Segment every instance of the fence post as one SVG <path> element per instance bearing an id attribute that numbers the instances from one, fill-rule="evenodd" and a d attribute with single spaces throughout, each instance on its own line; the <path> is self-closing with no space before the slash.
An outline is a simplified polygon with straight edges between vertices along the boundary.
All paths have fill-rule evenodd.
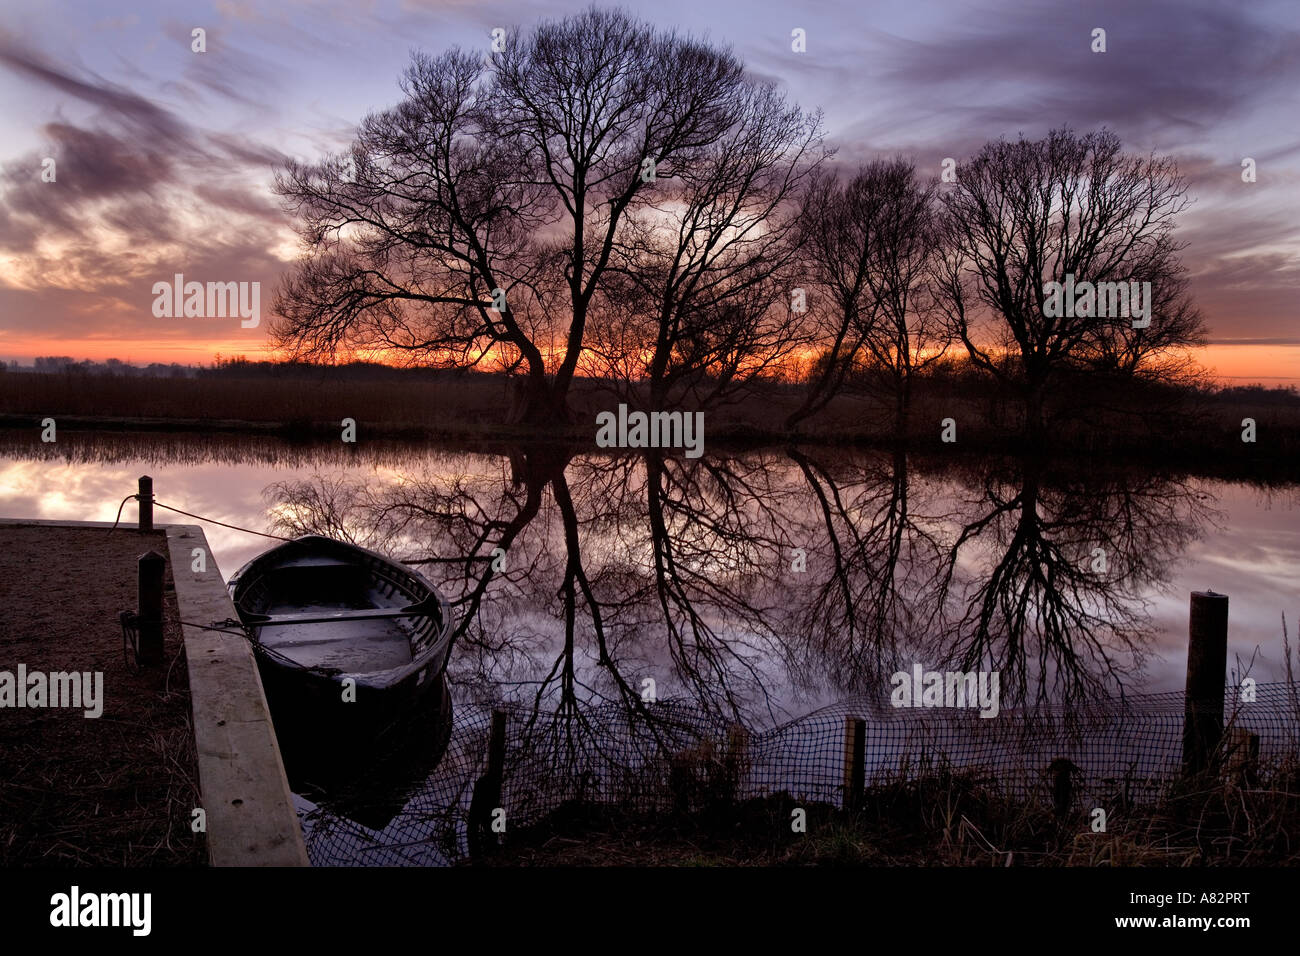
<path id="1" fill-rule="evenodd" d="M 471 860 L 496 847 L 497 838 L 491 827 L 494 810 L 501 808 L 506 746 L 506 730 L 508 715 L 505 710 L 493 710 L 486 772 L 475 782 L 470 803 L 467 839 Z"/>
<path id="2" fill-rule="evenodd" d="M 150 550 L 138 558 L 138 620 L 139 634 L 138 661 L 141 666 L 159 666 L 163 660 L 163 599 L 166 558 L 157 551 Z"/>
<path id="3" fill-rule="evenodd" d="M 496 783 L 496 788 L 499 793 L 503 781 L 506 743 L 507 713 L 503 710 L 494 710 L 492 716 L 491 736 L 489 746 L 487 775 Z"/>
<path id="4" fill-rule="evenodd" d="M 153 532 L 153 509 L 154 501 L 152 481 L 151 476 L 139 476 L 138 483 L 138 514 L 139 518 L 138 531 L 143 532 Z"/>
<path id="5" fill-rule="evenodd" d="M 1224 769 L 1229 779 L 1239 786 L 1254 786 L 1258 781 L 1258 769 L 1260 740 L 1259 735 L 1241 727 L 1235 727 L 1227 734 L 1223 751 L 1225 763 Z"/>
<path id="6" fill-rule="evenodd" d="M 1185 775 L 1192 776 L 1207 771 L 1223 735 L 1224 702 L 1226 674 L 1227 628 L 1229 597 L 1212 591 L 1192 592 L 1190 602 L 1188 660 L 1186 682 L 1183 757 Z"/>
<path id="7" fill-rule="evenodd" d="M 843 810 L 856 810 L 861 806 L 865 781 L 865 719 L 845 716 L 844 766 L 844 787 Z"/>

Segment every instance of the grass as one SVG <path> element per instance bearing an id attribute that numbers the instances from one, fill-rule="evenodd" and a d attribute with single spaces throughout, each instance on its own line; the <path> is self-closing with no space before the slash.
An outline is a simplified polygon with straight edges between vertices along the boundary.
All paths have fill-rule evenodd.
<path id="1" fill-rule="evenodd" d="M 103 715 L 88 719 L 76 708 L 0 709 L 0 866 L 83 866 L 116 867 L 197 866 L 206 863 L 205 836 L 191 832 L 192 810 L 201 805 L 186 663 L 174 589 L 165 596 L 165 667 L 134 671 L 125 663 L 117 612 L 136 606 L 136 557 L 149 547 L 167 549 L 164 535 L 115 534 L 99 528 L 0 527 L 0 579 L 8 583 L 7 625 L 0 634 L 0 667 L 12 671 L 20 661 L 31 671 L 103 673 Z"/>
<path id="2" fill-rule="evenodd" d="M 596 412 L 613 408 L 619 400 L 597 380 L 577 379 L 570 396 L 572 424 L 548 429 L 506 424 L 510 382 L 501 376 L 436 374 L 388 369 L 384 375 L 351 376 L 340 370 L 301 368 L 258 374 L 236 372 L 170 379 L 73 373 L 0 373 L 0 426 L 36 428 L 43 417 L 54 417 L 61 427 L 224 431 L 337 440 L 344 417 L 357 421 L 359 438 L 534 441 L 540 438 L 594 448 Z M 1048 434 L 1058 451 L 1086 456 L 1109 452 L 1139 459 L 1216 461 L 1238 468 L 1269 464 L 1292 468 L 1300 457 L 1300 396 L 1289 390 L 1241 389 L 1209 391 L 1086 379 L 1062 384 L 1057 391 L 1057 419 Z M 918 381 L 906 440 L 910 447 L 966 451 L 1014 450 L 1019 432 L 1017 403 L 977 376 L 951 371 Z M 706 440 L 714 446 L 743 446 L 792 440 L 784 419 L 801 402 L 801 386 L 767 381 L 740 402 L 707 412 Z M 825 410 L 800 426 L 797 438 L 814 444 L 881 444 L 895 441 L 892 403 L 884 396 L 858 392 L 838 395 Z M 957 423 L 957 446 L 940 443 L 940 422 L 949 417 Z M 1241 441 L 1242 420 L 1255 419 L 1258 437 L 1253 445 Z"/>
<path id="3" fill-rule="evenodd" d="M 945 772 L 894 781 L 867 791 L 860 810 L 847 814 L 825 804 L 800 804 L 784 794 L 738 803 L 724 814 L 638 814 L 611 807 L 566 805 L 534 825 L 513 831 L 505 845 L 479 863 L 497 866 L 904 866 L 995 867 L 1288 866 L 1300 864 L 1300 766 L 1292 763 L 1278 767 L 1252 787 L 1221 781 L 1171 785 L 1164 798 L 1151 807 L 1112 808 L 1105 832 L 1093 832 L 1083 809 L 1059 819 L 1049 804 L 1008 797 L 976 772 Z M 806 811 L 807 833 L 793 833 L 791 812 L 798 806 Z"/>

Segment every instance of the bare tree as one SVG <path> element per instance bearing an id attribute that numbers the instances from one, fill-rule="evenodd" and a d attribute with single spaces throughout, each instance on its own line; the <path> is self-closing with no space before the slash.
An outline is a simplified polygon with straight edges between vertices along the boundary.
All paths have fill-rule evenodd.
<path id="1" fill-rule="evenodd" d="M 942 251 L 943 236 L 935 220 L 936 182 L 918 182 L 913 164 L 900 159 L 873 162 L 859 174 L 866 192 L 881 198 L 875 209 L 875 240 L 866 279 L 877 308 L 878 321 L 868 330 L 864 344 L 887 383 L 895 404 L 895 431 L 900 438 L 906 434 L 915 375 L 943 355 L 951 339 L 944 320 L 933 270 Z"/>
<path id="2" fill-rule="evenodd" d="M 787 430 L 824 408 L 843 385 L 858 359 L 866 337 L 875 325 L 878 306 L 867 278 L 876 237 L 874 228 L 882 197 L 868 191 L 861 175 L 842 185 L 830 171 L 823 171 L 813 177 L 807 190 L 799 222 L 810 299 L 808 317 L 809 328 L 825 350 L 814 367 L 802 404 L 786 418 Z"/>
<path id="3" fill-rule="evenodd" d="M 1107 130 L 1079 135 L 1063 128 L 1037 141 L 991 142 L 958 170 L 958 182 L 942 196 L 945 235 L 950 252 L 944 263 L 942 289 L 954 334 L 961 341 L 973 363 L 1024 394 L 1027 431 L 1042 436 L 1047 393 L 1058 372 L 1097 357 L 1102 342 L 1116 343 L 1118 334 L 1129 344 L 1139 341 L 1119 329 L 1121 319 L 1077 310 L 1061 315 L 1045 315 L 1046 282 L 1125 282 L 1156 273 L 1161 286 L 1177 272 L 1174 218 L 1187 204 L 1185 184 L 1172 159 L 1124 154 L 1118 136 Z M 1152 326 L 1170 319 L 1164 330 L 1143 336 L 1133 366 L 1195 339 L 1200 324 L 1190 315 L 1151 315 Z M 1167 305 L 1178 298 L 1169 289 L 1163 293 Z"/>
<path id="4" fill-rule="evenodd" d="M 787 103 L 771 86 L 753 86 L 740 99 L 732 128 L 694 163 L 654 189 L 655 203 L 628 215 L 629 227 L 617 244 L 601 307 L 603 319 L 595 347 L 597 372 L 617 379 L 629 397 L 639 385 L 647 389 L 649 406 L 657 410 L 682 401 L 688 394 L 698 408 L 733 397 L 751 382 L 778 367 L 804 342 L 801 317 L 791 310 L 789 296 L 798 241 L 793 200 L 800 186 L 827 155 L 821 148 L 820 120 Z"/>
<path id="5" fill-rule="evenodd" d="M 621 12 L 593 9 L 513 36 L 505 50 L 488 57 L 456 49 L 435 58 L 417 54 L 404 77 L 402 103 L 365 119 L 350 153 L 313 165 L 292 164 L 277 178 L 277 189 L 300 218 L 308 256 L 277 298 L 276 343 L 297 356 L 331 356 L 343 350 L 374 350 L 424 363 L 525 370 L 527 383 L 518 417 L 535 423 L 566 419 L 568 393 L 583 351 L 588 322 L 625 223 L 633 212 L 654 202 L 654 182 L 677 178 L 703 162 L 734 127 L 754 86 L 733 54 L 673 33 L 663 34 Z"/>
<path id="6" fill-rule="evenodd" d="M 815 309 L 811 324 L 826 349 L 801 404 L 786 420 L 789 428 L 819 411 L 848 383 L 864 377 L 882 379 L 894 401 L 896 430 L 905 431 L 914 375 L 941 355 L 949 340 L 931 273 L 943 237 L 935 222 L 935 184 L 918 182 L 913 164 L 901 158 L 876 160 L 861 166 L 851 180 L 841 185 L 828 175 L 816 177 L 806 195 L 801 221 L 806 273 L 814 287 Z"/>
<path id="7" fill-rule="evenodd" d="M 1142 380 L 1179 384 L 1190 383 L 1200 378 L 1200 366 L 1190 355 L 1190 350 L 1207 342 L 1202 316 L 1191 297 L 1186 269 L 1176 259 L 1176 246 L 1167 242 L 1145 263 L 1141 263 L 1133 270 L 1132 281 L 1151 283 L 1151 313 L 1149 325 L 1137 327 L 1125 317 L 1113 317 L 1099 322 L 1090 330 L 1081 353 L 1082 364 L 1088 371 L 1109 372 Z"/>
<path id="8" fill-rule="evenodd" d="M 934 633 L 935 652 L 965 670 L 987 667 L 1000 672 L 1005 705 L 1080 701 L 1099 693 L 1123 692 L 1132 675 L 1138 673 L 1154 633 L 1148 597 L 1152 590 L 1168 586 L 1172 566 L 1213 513 L 1204 495 L 1185 480 L 1130 474 L 1123 470 L 1087 471 L 1083 476 L 1054 474 L 1041 450 L 1032 449 L 1016 462 L 996 465 L 983 471 L 981 496 L 959 504 L 961 530 L 951 542 L 942 584 L 943 602 L 961 612 Z"/>

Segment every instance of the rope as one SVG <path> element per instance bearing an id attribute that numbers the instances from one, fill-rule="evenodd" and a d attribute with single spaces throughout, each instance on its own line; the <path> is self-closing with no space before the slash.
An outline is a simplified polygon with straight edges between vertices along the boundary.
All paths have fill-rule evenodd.
<path id="1" fill-rule="evenodd" d="M 116 519 L 109 533 L 112 534 L 116 529 L 120 520 L 122 512 L 126 502 L 138 498 L 138 494 L 131 494 L 124 498 L 119 506 Z"/>
<path id="2" fill-rule="evenodd" d="M 210 631 L 215 631 L 245 637 L 249 636 L 242 628 L 242 623 L 234 619 L 229 618 L 224 620 L 215 622 L 210 625 L 206 625 L 190 621 L 180 620 L 180 624 Z M 241 629 L 235 630 L 230 629 L 230 624 Z"/>
<path id="3" fill-rule="evenodd" d="M 283 541 L 291 541 L 295 539 L 278 535 L 257 531 L 188 512 L 159 502 L 155 498 L 153 506 L 169 510 L 205 522 L 255 535 Z M 113 526 L 110 530 L 110 534 L 116 530 L 120 522 L 122 511 L 127 501 L 140 498 L 138 493 L 126 496 L 120 504 Z"/>
<path id="4" fill-rule="evenodd" d="M 202 521 L 251 534 L 283 541 L 291 541 L 295 539 L 287 537 L 253 530 L 191 513 L 159 502 L 155 500 L 155 506 Z"/>
<path id="5" fill-rule="evenodd" d="M 279 661 L 283 664 L 294 667 L 298 666 L 292 659 L 254 640 L 239 620 L 229 618 L 209 624 L 183 620 L 178 621 L 181 625 L 238 636 L 253 644 L 257 651 Z M 128 670 L 138 673 L 139 667 L 132 661 L 138 654 L 137 634 L 138 616 L 128 611 L 123 611 L 119 616 L 122 625 L 123 637 L 123 652 Z M 340 672 L 338 669 L 316 667 L 302 668 L 309 673 L 330 677 Z M 231 629 L 231 625 L 239 630 Z"/>
<path id="6" fill-rule="evenodd" d="M 292 660 L 253 640 L 249 632 L 238 619 L 229 618 L 209 624 L 180 620 L 179 624 L 204 630 L 229 634 L 241 637 L 256 645 L 261 651 L 288 664 L 293 664 Z M 288 537 L 258 531 L 199 515 L 159 502 L 155 499 L 153 505 L 200 521 L 259 536 L 284 541 L 295 540 Z M 129 668 L 131 667 L 130 652 L 138 652 L 135 629 L 138 625 L 137 617 L 133 613 L 124 611 L 120 616 L 123 634 L 123 652 Z M 110 534 L 117 530 L 126 502 L 139 499 L 139 493 L 126 496 L 121 502 Z M 338 672 L 338 670 L 313 667 L 306 670 L 328 676 Z"/>
<path id="7" fill-rule="evenodd" d="M 291 659 L 254 640 L 248 631 L 239 620 L 230 618 L 209 624 L 180 620 L 180 625 L 239 636 L 254 644 L 262 652 L 287 664 L 297 666 Z M 259 536 L 284 541 L 293 541 L 293 538 L 258 531 L 199 515 L 155 501 L 155 506 L 201 521 Z M 128 641 L 131 650 L 135 650 L 135 635 L 127 630 L 135 624 L 133 613 L 122 612 L 121 621 L 123 630 L 124 656 L 128 654 Z M 122 511 L 127 501 L 140 498 L 138 493 L 126 496 L 119 506 L 118 514 L 110 533 L 115 531 L 120 521 Z M 338 669 L 312 667 L 304 669 L 309 672 L 329 676 L 339 673 Z"/>
<path id="8" fill-rule="evenodd" d="M 291 658 L 253 639 L 248 630 L 244 628 L 241 622 L 235 619 L 228 618 L 208 625 L 196 622 L 181 620 L 180 624 L 210 631 L 214 631 L 242 637 L 255 647 L 257 651 L 286 665 L 304 670 L 309 673 L 330 677 L 342 672 L 337 668 L 311 667 L 302 668 Z M 222 625 L 232 625 L 240 629 L 234 630 Z"/>

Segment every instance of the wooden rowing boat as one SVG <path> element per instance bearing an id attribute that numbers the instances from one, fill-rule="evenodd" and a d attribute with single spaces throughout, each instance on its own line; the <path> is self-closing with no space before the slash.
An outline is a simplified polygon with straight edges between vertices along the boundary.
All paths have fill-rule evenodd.
<path id="1" fill-rule="evenodd" d="M 437 692 L 451 637 L 451 614 L 447 602 L 424 576 L 369 550 L 321 536 L 307 535 L 278 546 L 254 558 L 229 580 L 229 589 L 240 619 L 252 641 L 276 725 L 292 724 L 291 731 L 366 739 L 387 730 Z"/>

